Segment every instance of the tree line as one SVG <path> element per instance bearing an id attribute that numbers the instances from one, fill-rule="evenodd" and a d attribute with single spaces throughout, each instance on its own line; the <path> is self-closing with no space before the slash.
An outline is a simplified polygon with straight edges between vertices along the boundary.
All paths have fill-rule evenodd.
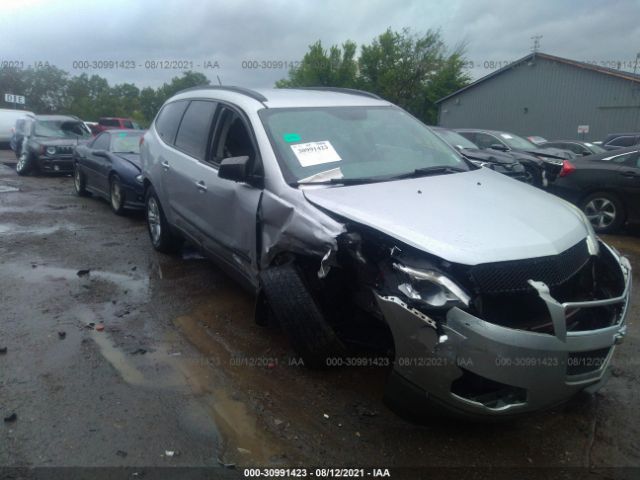
<path id="1" fill-rule="evenodd" d="M 51 65 L 41 67 L 22 69 L 4 68 L 0 75 L 0 93 L 12 93 L 26 96 L 25 109 L 41 114 L 51 113 L 75 115 L 84 120 L 95 121 L 102 116 L 131 117 L 143 126 L 148 126 L 165 100 L 181 90 L 191 87 L 210 83 L 209 79 L 201 73 L 188 71 L 157 88 L 146 87 L 141 89 L 132 83 L 125 83 L 110 85 L 106 79 L 98 75 L 88 75 L 84 73 L 77 76 L 71 76 L 63 70 Z M 11 108 L 1 97 L 2 108 Z"/>
<path id="2" fill-rule="evenodd" d="M 407 29 L 398 32 L 388 29 L 369 44 L 360 46 L 357 58 L 358 44 L 349 40 L 340 45 L 334 45 L 326 49 L 320 41 L 310 45 L 301 62 L 289 71 L 287 78 L 277 81 L 275 86 L 281 88 L 311 86 L 322 86 L 354 88 L 370 91 L 404 108 L 427 123 L 437 123 L 437 108 L 435 101 L 467 85 L 471 80 L 464 67 L 465 45 L 458 45 L 450 51 L 445 44 L 439 31 L 429 30 L 422 34 L 416 34 Z M 76 76 L 54 66 L 47 65 L 36 68 L 19 69 L 5 67 L 0 72 L 0 93 L 11 93 L 26 96 L 27 102 L 26 109 L 39 113 L 73 114 L 85 120 L 96 120 L 102 116 L 131 117 L 143 126 L 148 126 L 163 102 L 181 89 L 211 83 L 203 73 L 188 71 L 157 88 L 146 87 L 141 89 L 132 83 L 109 84 L 104 77 L 84 73 Z M 10 108 L 1 97 L 0 106 Z"/>

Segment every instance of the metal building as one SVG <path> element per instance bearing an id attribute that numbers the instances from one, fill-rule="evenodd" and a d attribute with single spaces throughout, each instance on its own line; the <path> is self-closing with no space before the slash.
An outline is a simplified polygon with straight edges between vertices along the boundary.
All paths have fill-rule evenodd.
<path id="1" fill-rule="evenodd" d="M 451 128 L 481 128 L 510 131 L 524 136 L 537 135 L 550 139 L 569 139 L 602 140 L 608 133 L 631 132 L 640 131 L 640 75 L 593 65 L 535 52 L 500 69 L 437 101 L 439 108 L 439 125 Z"/>

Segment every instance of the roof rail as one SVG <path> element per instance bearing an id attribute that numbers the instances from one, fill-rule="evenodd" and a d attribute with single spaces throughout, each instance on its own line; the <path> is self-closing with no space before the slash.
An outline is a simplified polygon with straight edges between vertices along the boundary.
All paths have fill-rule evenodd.
<path id="1" fill-rule="evenodd" d="M 235 86 L 217 85 L 202 85 L 200 86 L 191 87 L 180 91 L 175 94 L 175 95 L 186 92 L 197 90 L 222 90 L 229 91 L 245 95 L 258 101 L 262 102 L 266 102 L 268 99 L 261 94 L 253 90 L 247 88 Z"/>
<path id="2" fill-rule="evenodd" d="M 383 100 L 382 98 L 375 94 L 367 91 L 349 88 L 333 87 L 291 87 L 297 89 L 309 90 L 326 91 L 340 93 L 358 95 L 376 99 Z"/>

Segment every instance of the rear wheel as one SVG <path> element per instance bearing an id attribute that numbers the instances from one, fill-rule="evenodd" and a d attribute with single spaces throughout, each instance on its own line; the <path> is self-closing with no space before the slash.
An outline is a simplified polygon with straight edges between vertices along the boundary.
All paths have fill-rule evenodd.
<path id="1" fill-rule="evenodd" d="M 182 240 L 172 232 L 153 187 L 149 187 L 146 193 L 146 212 L 147 224 L 151 242 L 155 250 L 164 253 L 174 253 L 179 250 L 182 244 Z"/>
<path id="2" fill-rule="evenodd" d="M 607 192 L 597 192 L 586 197 L 581 204 L 581 208 L 591 223 L 595 231 L 599 233 L 609 233 L 618 230 L 624 222 L 625 216 L 625 210 L 622 201 L 614 194 Z"/>
<path id="3" fill-rule="evenodd" d="M 110 182 L 110 203 L 111 207 L 115 214 L 119 215 L 123 214 L 125 209 L 124 207 L 125 195 L 123 191 L 122 186 L 120 179 L 117 175 L 112 175 Z"/>
<path id="4" fill-rule="evenodd" d="M 329 358 L 342 355 L 346 349 L 326 320 L 321 310 L 306 285 L 301 274 L 294 264 L 289 264 L 272 267 L 262 272 L 261 278 L 263 291 L 269 305 L 279 325 L 289 338 L 293 348 L 302 359 L 307 367 L 318 369 L 327 367 Z"/>

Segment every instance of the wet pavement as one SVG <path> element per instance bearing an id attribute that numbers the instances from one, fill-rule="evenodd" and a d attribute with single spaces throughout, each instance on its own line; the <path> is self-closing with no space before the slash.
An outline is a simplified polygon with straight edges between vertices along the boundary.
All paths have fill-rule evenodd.
<path id="1" fill-rule="evenodd" d="M 16 420 L 0 423 L 0 466 L 208 466 L 223 469 L 231 465 L 398 466 L 618 467 L 640 465 L 640 330 L 637 324 L 639 290 L 636 279 L 627 341 L 615 351 L 613 377 L 597 395 L 582 395 L 559 409 L 499 425 L 471 424 L 442 419 L 418 426 L 397 416 L 382 403 L 382 393 L 388 371 L 383 368 L 337 368 L 315 373 L 299 366 L 282 333 L 253 323 L 253 299 L 212 264 L 188 248 L 175 258 L 152 251 L 141 214 L 115 216 L 105 201 L 74 196 L 71 177 L 18 177 L 12 169 L 0 163 L 0 346 L 8 349 L 0 358 L 0 412 L 4 418 L 16 413 Z M 606 238 L 631 259 L 636 272 L 640 272 L 640 236 L 622 235 Z M 0 162 L 11 162 L 11 152 L 0 151 Z"/>

